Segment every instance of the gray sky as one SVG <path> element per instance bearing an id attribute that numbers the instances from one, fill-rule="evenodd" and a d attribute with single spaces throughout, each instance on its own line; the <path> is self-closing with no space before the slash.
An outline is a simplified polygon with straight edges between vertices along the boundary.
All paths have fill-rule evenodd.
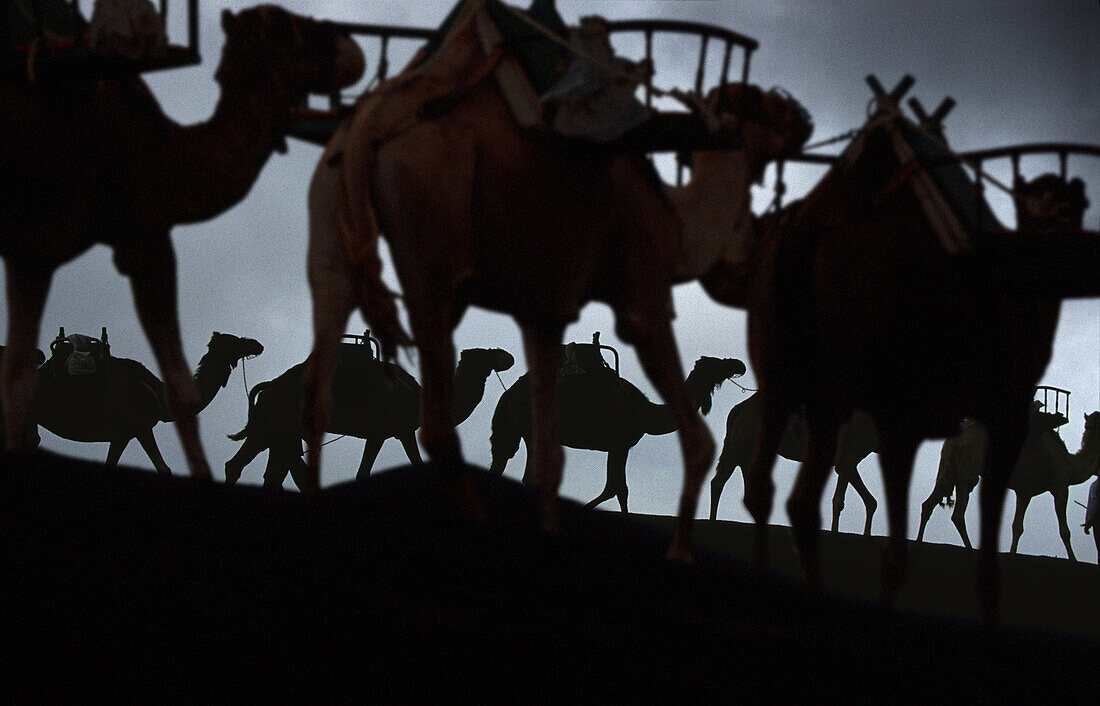
<path id="1" fill-rule="evenodd" d="M 889 89 L 906 72 L 918 79 L 912 93 L 930 110 L 947 94 L 959 102 L 944 124 L 953 148 L 965 150 L 1036 141 L 1096 142 L 1100 131 L 1100 8 L 1094 0 L 1032 1 L 789 0 L 612 2 L 558 0 L 567 23 L 590 13 L 612 18 L 656 17 L 688 19 L 721 25 L 759 39 L 749 80 L 766 87 L 782 85 L 807 107 L 817 124 L 812 142 L 861 125 L 870 94 L 863 77 L 874 72 Z M 312 334 L 309 293 L 305 280 L 306 224 L 305 189 L 321 149 L 293 140 L 289 154 L 273 156 L 245 201 L 211 222 L 175 229 L 185 351 L 193 368 L 214 330 L 257 338 L 267 351 L 246 365 L 249 386 L 274 377 L 308 355 Z M 108 325 L 113 354 L 156 365 L 136 318 L 127 282 L 113 269 L 108 248 L 99 245 L 57 272 L 44 317 L 40 346 L 44 351 L 60 327 L 94 335 Z M 1100 408 L 1100 301 L 1065 303 L 1052 361 L 1042 382 L 1072 390 L 1072 418 L 1061 434 L 1072 452 L 1080 446 L 1083 413 Z M 204 60 L 200 66 L 146 77 L 168 114 L 184 124 L 208 118 L 219 90 L 212 78 L 223 40 L 217 17 L 224 6 L 237 10 L 254 2 L 202 1 L 201 47 Z M 701 355 L 747 359 L 744 313 L 716 305 L 693 283 L 675 290 L 676 331 L 686 368 Z M 632 452 L 627 468 L 632 511 L 672 514 L 679 494 L 682 473 L 675 435 L 645 438 Z M 437 25 L 452 5 L 451 0 L 352 2 L 283 0 L 290 10 L 339 20 L 429 27 Z M 247 406 L 241 368 L 199 419 L 206 451 L 216 473 L 239 446 L 225 437 L 244 426 Z M 502 346 L 514 354 L 518 364 L 502 376 L 509 386 L 526 368 L 517 328 L 505 317 L 472 309 L 454 335 L 457 348 Z M 621 373 L 657 400 L 631 349 L 615 340 L 610 310 L 594 303 L 567 331 L 566 340 L 588 341 L 595 330 L 621 353 Z M 603 488 L 605 454 L 567 449 L 563 494 L 586 502 Z M 1048 494 L 1033 501 L 1020 551 L 1064 557 Z M 491 378 L 484 401 L 460 429 L 465 454 L 472 463 L 489 466 L 489 420 L 502 388 Z M 697 49 L 682 43 L 657 44 L 655 82 L 661 87 L 691 86 Z M 910 537 L 915 536 L 921 502 L 932 489 L 941 441 L 922 445 L 912 483 Z M 352 478 L 363 442 L 345 438 L 326 447 L 322 482 L 327 485 Z M 1070 172 L 1085 179 L 1093 205 L 1085 222 L 1094 229 L 1100 221 L 1100 159 L 1082 157 L 1070 160 Z M 1077 558 L 1093 560 L 1093 542 L 1080 531 L 1087 484 L 1071 488 L 1069 514 Z M 42 431 L 44 448 L 95 460 L 106 458 L 107 444 L 76 444 Z M 718 392 L 708 422 L 720 444 L 727 411 L 745 395 L 728 383 Z M 725 488 L 720 518 L 747 521 L 740 472 Z M 154 431 L 163 454 L 176 473 L 187 473 L 177 434 L 162 424 Z M 876 535 L 887 531 L 877 456 L 863 462 L 860 472 L 882 506 L 873 523 Z M 773 522 L 787 523 L 783 506 L 796 466 L 782 460 L 774 472 L 779 491 Z M 819 167 L 788 169 L 789 196 L 804 194 L 823 173 Z M 927 529 L 927 539 L 959 544 L 947 510 L 938 510 Z M 863 523 L 863 505 L 850 489 L 841 529 L 859 532 Z M 374 467 L 380 470 L 407 462 L 399 444 L 389 441 Z M 1024 158 L 1022 171 L 1030 177 L 1056 169 L 1055 159 Z M 990 199 L 1003 223 L 1014 223 L 1008 199 L 993 193 Z M 124 453 L 122 463 L 152 468 L 138 443 Z M 260 483 L 265 455 L 246 468 L 243 482 Z M 508 466 L 507 476 L 519 478 L 526 454 L 522 448 Z M 1007 502 L 1002 543 L 1007 548 L 1013 501 Z M 771 198 L 770 182 L 754 193 L 760 208 Z M 996 177 L 1008 179 L 1008 162 L 987 166 Z M 978 509 L 975 501 L 968 512 L 972 536 L 976 536 Z M 825 523 L 831 515 L 831 484 L 822 503 Z M 709 488 L 704 486 L 699 516 L 709 512 Z M 347 331 L 360 334 L 365 326 L 356 314 Z M 368 46 L 368 74 L 375 69 L 375 55 Z M 182 38 L 179 12 L 171 31 Z M 386 278 L 397 287 L 387 256 Z M 639 55 L 625 42 L 619 53 Z M 739 382 L 754 387 L 751 371 Z"/>

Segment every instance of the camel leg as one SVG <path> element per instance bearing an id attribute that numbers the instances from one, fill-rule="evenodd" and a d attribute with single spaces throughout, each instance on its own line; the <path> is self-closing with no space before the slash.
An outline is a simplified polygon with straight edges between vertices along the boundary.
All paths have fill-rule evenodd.
<path id="1" fill-rule="evenodd" d="M 701 486 L 714 460 L 715 448 L 714 440 L 685 387 L 683 369 L 670 320 L 665 316 L 654 315 L 639 318 L 619 317 L 619 327 L 624 339 L 633 343 L 647 377 L 670 408 L 677 426 L 684 465 L 684 480 L 673 539 L 667 557 L 675 561 L 688 562 L 692 560 L 692 532 Z"/>
<path id="2" fill-rule="evenodd" d="M 936 506 L 940 504 L 941 499 L 945 497 L 946 493 L 941 488 L 939 484 L 937 484 L 926 499 L 921 506 L 921 517 L 917 536 L 915 541 L 919 543 L 923 541 L 923 537 L 926 526 Z"/>
<path id="3" fill-rule="evenodd" d="M 254 460 L 257 455 L 267 448 L 267 444 L 259 439 L 259 434 L 250 434 L 244 438 L 241 448 L 225 464 L 225 481 L 227 485 L 234 485 L 240 478 L 245 467 Z"/>
<path id="4" fill-rule="evenodd" d="M 874 513 L 877 511 L 878 503 L 863 481 L 859 473 L 857 465 L 853 463 L 849 466 L 847 462 L 842 461 L 838 468 L 843 467 L 847 469 L 843 475 L 859 495 L 865 506 L 865 524 L 863 532 L 864 536 L 870 536 L 871 534 Z"/>
<path id="5" fill-rule="evenodd" d="M 745 488 L 743 503 L 755 521 L 755 564 L 758 569 L 766 568 L 769 562 L 770 551 L 768 545 L 768 524 L 773 504 L 775 488 L 772 475 L 780 443 L 788 422 L 789 410 L 782 405 L 770 403 L 765 391 L 756 392 L 760 413 L 760 424 L 753 459 L 743 473 Z"/>
<path id="6" fill-rule="evenodd" d="M 410 462 L 414 465 L 423 465 L 423 460 L 420 453 L 419 447 L 416 442 L 415 432 L 410 432 L 406 434 L 402 434 L 397 437 L 403 448 Z"/>
<path id="7" fill-rule="evenodd" d="M 968 506 L 970 495 L 972 489 L 964 489 L 956 485 L 955 492 L 956 501 L 952 513 L 951 519 L 967 549 L 972 549 L 973 547 L 967 531 L 965 514 Z"/>
<path id="8" fill-rule="evenodd" d="M 120 457 L 128 445 L 132 437 L 127 438 L 111 441 L 109 447 L 107 457 L 104 464 L 106 468 L 117 468 Z"/>
<path id="9" fill-rule="evenodd" d="M 364 480 L 369 476 L 374 463 L 384 443 L 385 438 L 365 438 L 363 453 L 356 477 L 356 480 Z"/>
<path id="10" fill-rule="evenodd" d="M 554 535 L 560 531 L 560 511 L 558 494 L 562 478 L 564 455 L 559 442 L 557 384 L 559 347 L 561 342 L 562 328 L 554 325 L 544 326 L 523 325 L 522 330 L 526 358 L 530 371 L 532 414 L 531 440 L 528 449 L 528 463 L 532 467 L 541 498 L 542 513 L 541 518 L 543 530 Z"/>
<path id="11" fill-rule="evenodd" d="M 42 314 L 53 273 L 52 267 L 6 261 L 6 288 L 9 314 L 7 346 L 0 370 L 0 397 L 5 415 L 4 450 L 15 450 L 26 447 L 28 417 L 37 383 L 36 348 Z"/>
<path id="12" fill-rule="evenodd" d="M 1071 541 L 1071 535 L 1067 519 L 1068 491 L 1068 487 L 1064 486 L 1058 486 L 1051 491 L 1053 496 L 1055 511 L 1059 526 L 1059 533 L 1067 552 L 1069 560 L 1073 562 L 1077 561 L 1072 548 Z"/>
<path id="13" fill-rule="evenodd" d="M 141 245 L 126 251 L 116 250 L 115 259 L 120 271 L 129 276 L 136 307 L 142 326 L 154 352 L 167 389 L 169 408 L 178 431 L 191 475 L 197 478 L 208 479 L 213 478 L 200 441 L 197 414 L 200 408 L 200 396 L 183 353 L 179 329 L 175 256 L 168 233 L 152 234 L 141 240 Z"/>
<path id="14" fill-rule="evenodd" d="M 157 473 L 163 475 L 171 475 L 171 471 L 162 456 L 156 443 L 152 428 L 137 433 L 136 438 L 152 462 Z"/>
<path id="15" fill-rule="evenodd" d="M 741 464 L 728 457 L 733 453 L 728 447 L 729 438 L 727 434 L 717 464 L 715 474 L 710 483 L 710 496 L 711 504 L 710 517 L 712 521 L 717 520 L 720 497 L 725 485 L 732 476 L 737 467 Z"/>
<path id="16" fill-rule="evenodd" d="M 1028 427 L 1027 403 L 1017 405 L 1020 412 L 1014 415 L 1003 414 L 986 424 L 989 444 L 980 486 L 981 526 L 978 579 L 978 595 L 985 622 L 990 625 L 999 623 L 999 604 L 1000 578 L 997 560 L 998 540 L 1008 483 L 1026 436 Z"/>
<path id="17" fill-rule="evenodd" d="M 835 459 L 839 424 L 833 419 L 807 414 L 808 436 L 803 458 L 794 486 L 786 504 L 793 536 L 808 588 L 813 592 L 819 592 L 821 587 L 820 554 L 820 500 Z"/>
<path id="18" fill-rule="evenodd" d="M 626 482 L 626 463 L 629 450 L 617 450 L 609 451 L 607 459 L 607 473 L 605 487 L 600 494 L 586 505 L 587 508 L 594 508 L 603 502 L 613 497 L 617 497 L 621 512 L 626 513 L 628 490 Z"/>
<path id="19" fill-rule="evenodd" d="M 263 487 L 267 489 L 282 489 L 286 478 L 296 464 L 305 465 L 301 459 L 302 449 L 300 439 L 297 443 L 293 441 L 281 440 L 270 445 L 267 462 L 263 476 Z M 302 481 L 308 484 L 309 480 L 308 469 Z M 304 487 L 299 483 L 299 490 L 305 491 Z M 298 485 L 298 478 L 294 480 Z"/>
<path id="20" fill-rule="evenodd" d="M 844 508 L 846 492 L 849 484 L 845 474 L 841 473 L 840 468 L 837 466 L 837 481 L 832 501 L 832 512 L 831 531 L 835 533 L 839 531 L 839 522 L 840 516 Z"/>
<path id="21" fill-rule="evenodd" d="M 1012 539 L 1010 549 L 1010 554 L 1016 554 L 1018 549 L 1019 542 L 1024 530 L 1024 522 L 1026 513 L 1032 498 L 1030 496 L 1026 497 L 1016 494 L 1016 507 L 1011 529 L 1012 529 Z"/>
<path id="22" fill-rule="evenodd" d="M 891 604 L 904 583 L 908 562 L 908 503 L 911 475 L 919 441 L 893 430 L 886 430 L 884 434 L 880 423 L 880 455 L 887 506 L 889 537 L 882 556 L 881 577 L 882 589 L 881 600 L 884 605 Z"/>

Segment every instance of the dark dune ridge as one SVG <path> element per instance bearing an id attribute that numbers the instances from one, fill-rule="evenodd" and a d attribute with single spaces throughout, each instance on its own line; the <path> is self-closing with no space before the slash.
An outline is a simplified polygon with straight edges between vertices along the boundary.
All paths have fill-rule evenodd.
<path id="1" fill-rule="evenodd" d="M 479 525 L 457 518 L 444 486 L 429 467 L 397 469 L 327 489 L 316 497 L 162 477 L 132 469 L 113 470 L 49 454 L 2 459 L 0 505 L 5 576 L 0 615 L 7 648 L 8 694 L 139 695 L 194 700 L 348 695 L 456 700 L 477 697 L 539 702 L 564 697 L 678 699 L 701 693 L 722 701 L 776 697 L 886 699 L 924 694 L 958 700 L 982 697 L 1069 697 L 1097 687 L 1100 638 L 1012 626 L 990 634 L 972 621 L 901 610 L 884 616 L 872 602 L 832 595 L 810 600 L 796 582 L 779 574 L 759 576 L 737 559 L 702 549 L 693 567 L 672 566 L 662 559 L 669 538 L 654 518 L 628 518 L 564 503 L 563 536 L 549 539 L 537 531 L 535 497 L 517 483 L 473 470 L 490 522 Z M 713 531 L 700 526 L 701 540 L 714 545 Z M 1057 586 L 1049 586 L 1049 601 L 1064 600 Z"/>

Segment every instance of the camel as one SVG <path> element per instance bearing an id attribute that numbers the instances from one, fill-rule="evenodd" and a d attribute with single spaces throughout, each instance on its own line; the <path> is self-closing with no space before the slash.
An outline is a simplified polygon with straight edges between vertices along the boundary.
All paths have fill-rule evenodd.
<path id="1" fill-rule="evenodd" d="M 1067 519 L 1068 487 L 1088 481 L 1100 471 L 1100 411 L 1085 416 L 1085 429 L 1079 452 L 1071 454 L 1057 432 L 1047 424 L 1036 424 L 1033 420 L 1007 487 L 1015 492 L 1017 500 L 1012 529 L 1011 553 L 1015 554 L 1024 529 L 1024 517 L 1031 500 L 1036 496 L 1048 492 L 1052 495 L 1061 538 L 1071 561 L 1076 561 L 1071 542 L 1071 533 Z M 977 423 L 965 425 L 962 433 L 944 442 L 935 488 L 922 505 L 920 525 L 916 541 L 922 541 L 925 527 L 936 505 L 947 503 L 954 489 L 955 499 L 952 520 L 967 548 L 972 548 L 965 524 L 965 513 L 970 493 L 976 485 L 986 450 L 986 434 Z"/>
<path id="2" fill-rule="evenodd" d="M 882 602 L 888 606 L 902 585 L 907 564 L 907 496 L 914 457 L 920 440 L 954 435 L 963 416 L 982 420 L 991 436 L 983 474 L 978 593 L 984 621 L 998 622 L 999 582 L 996 553 L 999 525 L 1009 476 L 1026 434 L 1031 395 L 1049 360 L 1061 297 L 1099 295 L 1100 236 L 1082 231 L 1066 213 L 1086 202 L 1079 178 L 1068 184 L 1056 177 L 1037 191 L 1022 183 L 1016 185 L 1017 206 L 1023 213 L 1014 232 L 999 228 L 961 167 L 947 159 L 944 149 L 900 115 L 893 95 L 879 94 L 876 111 L 833 168 L 803 201 L 786 210 L 772 230 L 758 234 L 757 256 L 747 298 L 750 359 L 760 387 L 761 430 L 753 460 L 745 476 L 745 504 L 757 524 L 757 564 L 767 563 L 766 526 L 774 494 L 771 471 L 789 414 L 803 407 L 807 425 L 806 457 L 786 506 L 808 587 L 820 588 L 818 541 L 821 493 L 836 451 L 838 430 L 858 407 L 876 421 L 891 536 L 884 553 Z"/>
<path id="3" fill-rule="evenodd" d="M 175 224 L 200 222 L 218 216 L 245 197 L 272 151 L 285 151 L 285 135 L 292 113 L 310 91 L 327 93 L 355 82 L 364 69 L 363 55 L 353 41 L 330 24 L 298 16 L 267 4 L 235 14 L 224 10 L 220 20 L 227 37 L 215 78 L 223 91 L 213 115 L 206 123 L 183 127 L 163 114 L 148 86 L 136 75 L 114 75 L 91 79 L 59 77 L 32 85 L 11 71 L 0 78 L 0 255 L 5 261 L 9 316 L 8 351 L 0 376 L 3 405 L 7 411 L 6 449 L 18 450 L 36 382 L 27 364 L 37 341 L 42 310 L 54 270 L 98 242 L 111 246 L 118 271 L 129 277 L 137 311 L 167 385 L 168 405 L 177 424 L 191 475 L 208 479 L 211 474 L 200 443 L 196 415 L 202 400 L 188 372 L 179 333 L 175 261 L 169 233 Z"/>
<path id="4" fill-rule="evenodd" d="M 844 497 L 849 483 L 855 488 L 865 505 L 865 522 L 863 535 L 870 536 L 873 516 L 878 504 L 859 476 L 858 464 L 877 449 L 877 437 L 873 421 L 864 413 L 857 411 L 841 428 L 834 465 L 838 479 L 832 502 L 833 512 L 831 530 L 836 533 L 839 528 L 839 518 L 844 506 Z M 716 520 L 720 497 L 725 484 L 738 467 L 745 469 L 751 461 L 759 429 L 759 409 L 755 394 L 734 407 L 727 416 L 726 433 L 716 469 L 716 475 L 711 481 L 711 520 Z M 805 420 L 796 414 L 788 422 L 778 448 L 779 455 L 791 461 L 802 462 L 805 445 Z"/>
<path id="5" fill-rule="evenodd" d="M 477 518 L 481 512 L 464 467 L 450 407 L 454 351 L 451 334 L 469 305 L 511 315 L 521 328 L 532 389 L 532 467 L 540 489 L 541 525 L 550 533 L 557 531 L 563 453 L 558 443 L 557 392 L 558 349 L 564 329 L 587 301 L 606 301 L 615 313 L 617 337 L 635 346 L 645 372 L 675 417 L 684 459 L 685 481 L 670 558 L 689 561 L 691 528 L 699 489 L 713 457 L 714 443 L 683 384 L 684 376 L 671 326 L 671 285 L 701 277 L 728 259 L 732 269 L 740 255 L 742 228 L 748 225 L 750 186 L 769 162 L 798 150 L 813 129 L 806 112 L 791 97 L 735 83 L 709 93 L 708 106 L 719 116 L 721 133 L 738 135 L 742 149 L 695 152 L 693 180 L 680 190 L 664 186 L 643 156 L 519 129 L 490 70 L 505 50 L 484 51 L 475 35 L 485 8 L 481 0 L 467 1 L 433 55 L 367 95 L 326 147 L 310 186 L 310 239 L 308 263 L 315 333 L 312 363 L 304 378 L 311 485 L 316 487 L 329 404 L 327 396 L 337 342 L 351 310 L 357 305 L 380 339 L 401 341 L 393 299 L 382 283 L 376 243 L 380 232 L 389 242 L 415 342 L 419 348 L 424 391 L 421 439 L 430 460 L 451 480 L 465 514 Z M 446 91 L 438 98 L 430 93 L 440 80 Z"/>
<path id="6" fill-rule="evenodd" d="M 604 490 L 586 506 L 592 508 L 613 497 L 617 499 L 621 512 L 628 512 L 628 489 L 626 479 L 626 464 L 629 451 L 646 435 L 664 435 L 676 431 L 675 420 L 668 406 L 655 404 L 633 385 L 610 370 L 595 369 L 559 376 L 557 393 L 561 444 L 570 448 L 607 452 L 607 476 Z M 501 395 L 493 416 L 491 441 L 492 461 L 490 471 L 503 475 L 507 462 L 516 454 L 521 438 L 530 448 L 531 428 L 531 382 L 525 374 Z M 704 416 L 710 411 L 712 394 L 724 381 L 745 373 L 744 363 L 735 359 L 720 359 L 704 356 L 699 359 L 685 381 L 689 396 Z M 529 453 L 522 481 L 528 485 L 534 485 Z"/>
<path id="7" fill-rule="evenodd" d="M 423 463 L 413 434 L 420 425 L 421 387 L 406 371 L 394 364 L 348 353 L 350 346 L 344 345 L 333 380 L 333 411 L 328 432 L 365 439 L 365 444 L 357 478 L 367 478 L 384 442 L 391 437 L 400 441 L 411 463 Z M 244 442 L 241 448 L 225 465 L 226 482 L 231 485 L 238 481 L 244 468 L 264 449 L 269 449 L 268 463 L 264 475 L 264 486 L 280 488 L 290 472 L 298 488 L 306 489 L 301 444 L 303 430 L 300 421 L 301 399 L 301 380 L 306 364 L 300 363 L 273 380 L 256 385 L 249 394 L 248 421 L 244 429 L 228 438 Z M 506 350 L 494 349 L 463 349 L 456 369 L 452 412 L 457 425 L 466 420 L 484 397 L 486 381 L 490 374 L 510 369 L 515 360 Z"/>
<path id="8" fill-rule="evenodd" d="M 137 439 L 158 473 L 170 475 L 171 471 L 162 456 L 154 438 L 153 429 L 157 422 L 175 422 L 174 411 L 168 403 L 167 386 L 139 362 L 125 358 L 111 357 L 102 370 L 90 374 L 70 376 L 56 369 L 70 350 L 64 346 L 58 346 L 51 358 L 41 369 L 34 401 L 30 413 L 30 421 L 65 439 L 81 442 L 110 442 L 105 466 L 114 468 L 131 439 Z M 252 339 L 214 332 L 194 374 L 194 383 L 200 395 L 197 413 L 205 408 L 228 382 L 231 372 L 242 359 L 257 356 L 263 352 L 263 345 Z"/>

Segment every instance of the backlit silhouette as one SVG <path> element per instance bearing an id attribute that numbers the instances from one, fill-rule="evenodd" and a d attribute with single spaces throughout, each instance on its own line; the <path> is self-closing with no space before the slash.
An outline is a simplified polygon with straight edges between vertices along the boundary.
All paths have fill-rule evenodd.
<path id="1" fill-rule="evenodd" d="M 27 425 L 26 430 L 26 438 L 24 442 L 24 446 L 29 447 L 35 447 L 40 443 L 40 439 L 36 425 Z M 45 358 L 44 354 L 39 350 L 35 349 L 32 356 L 27 362 L 33 369 L 32 374 L 44 362 Z M 0 435 L 7 429 L 4 425 L 4 416 L 3 407 L 0 405 Z M 0 345 L 0 361 L 2 361 L 7 347 Z"/>
<path id="2" fill-rule="evenodd" d="M 333 406 L 327 429 L 331 433 L 364 439 L 365 443 L 357 477 L 364 478 L 368 475 L 384 442 L 390 438 L 399 439 L 411 463 L 422 463 L 414 432 L 420 425 L 421 387 L 411 375 L 397 365 L 373 358 L 368 344 L 342 344 L 332 384 Z M 293 367 L 275 379 L 255 386 L 249 396 L 248 422 L 245 428 L 228 438 L 243 441 L 242 447 L 225 465 L 226 482 L 233 484 L 240 478 L 243 468 L 265 449 L 269 450 L 268 463 L 264 475 L 264 486 L 281 487 L 289 471 L 300 490 L 306 487 L 301 441 L 303 437 L 301 381 L 306 362 Z M 466 420 L 484 397 L 486 379 L 492 374 L 509 369 L 515 363 L 512 355 L 501 349 L 469 349 L 462 351 L 454 379 L 452 413 L 457 425 Z"/>
<path id="3" fill-rule="evenodd" d="M 310 91 L 327 92 L 352 83 L 362 72 L 363 58 L 356 44 L 329 25 L 300 17 L 268 4 L 235 15 L 227 10 L 221 15 L 226 41 L 215 77 L 223 92 L 211 120 L 183 128 L 162 113 L 147 85 L 137 76 L 116 76 L 99 79 L 61 78 L 31 86 L 15 72 L 5 72 L 0 87 L 0 252 L 6 263 L 9 318 L 8 351 L 0 385 L 7 416 L 6 448 L 15 448 L 25 424 L 35 382 L 27 364 L 38 338 L 41 314 L 54 270 L 98 242 L 112 246 L 117 269 L 130 278 L 137 310 L 167 385 L 167 395 L 192 475 L 211 476 L 200 442 L 195 416 L 202 401 L 188 372 L 180 341 L 174 253 L 169 235 L 174 224 L 209 220 L 245 197 L 273 150 L 285 150 L 284 134 L 290 113 Z"/>
<path id="4" fill-rule="evenodd" d="M 1080 182 L 1064 184 L 1058 198 L 1038 197 L 1034 202 L 1048 218 L 1020 218 L 1017 233 L 999 231 L 962 168 L 896 110 L 896 95 L 879 94 L 877 112 L 833 168 L 801 203 L 790 208 L 771 232 L 761 233 L 748 307 L 750 356 L 760 388 L 761 431 L 756 454 L 746 475 L 745 503 L 758 525 L 759 560 L 766 560 L 766 527 L 775 490 L 770 475 L 788 416 L 804 405 L 808 435 L 806 456 L 786 508 L 809 585 L 819 585 L 819 498 L 836 454 L 838 429 L 860 407 L 876 421 L 889 517 L 890 540 L 883 558 L 883 600 L 891 601 L 903 583 L 908 556 L 906 542 L 909 481 L 916 449 L 922 438 L 952 436 L 965 415 L 983 421 L 991 435 L 981 491 L 982 519 L 978 581 L 984 618 L 994 623 L 998 610 L 997 538 L 1008 479 L 1025 436 L 1032 393 L 1049 360 L 1061 296 L 1100 296 L 1100 239 L 1061 217 L 1080 196 Z"/>
<path id="5" fill-rule="evenodd" d="M 676 432 L 676 422 L 668 406 L 653 403 L 636 387 L 609 368 L 588 368 L 574 372 L 563 370 L 558 380 L 558 414 L 561 444 L 567 447 L 607 452 L 607 475 L 604 490 L 587 505 L 592 508 L 613 497 L 618 500 L 621 511 L 627 512 L 628 490 L 626 476 L 626 463 L 629 452 L 646 434 L 661 435 Z M 531 429 L 531 384 L 528 375 L 522 375 L 500 398 L 493 416 L 491 441 L 493 457 L 491 471 L 503 474 L 507 462 L 516 454 L 521 438 L 530 450 Z M 739 360 L 701 357 L 684 382 L 690 397 L 703 414 L 709 412 L 713 393 L 721 383 L 746 372 L 744 364 Z M 535 485 L 530 451 L 522 479 L 525 484 Z M 577 344 L 577 350 L 591 349 L 591 344 Z"/>
<path id="6" fill-rule="evenodd" d="M 1037 496 L 1048 492 L 1052 495 L 1061 538 L 1070 559 L 1075 561 L 1067 515 L 1069 487 L 1089 481 L 1100 470 L 1100 413 L 1096 412 L 1086 416 L 1084 433 L 1079 451 L 1073 455 L 1046 418 L 1033 415 L 1029 431 L 1007 486 L 1016 494 L 1016 508 L 1012 528 L 1011 552 L 1016 553 L 1024 528 L 1024 517 L 1031 500 Z M 925 527 L 936 505 L 945 502 L 955 490 L 955 505 L 951 518 L 966 547 L 971 547 L 965 524 L 965 513 L 970 493 L 977 483 L 987 447 L 986 434 L 976 423 L 968 423 L 959 435 L 944 442 L 935 487 L 923 504 L 917 541 L 922 541 Z"/>
<path id="7" fill-rule="evenodd" d="M 865 522 L 863 534 L 871 534 L 872 520 L 878 503 L 862 481 L 858 471 L 858 464 L 877 449 L 877 438 L 873 420 L 862 412 L 857 411 L 841 428 L 834 465 L 838 476 L 837 484 L 832 503 L 832 531 L 838 531 L 840 515 L 843 509 L 845 492 L 849 483 L 855 488 L 865 504 Z M 752 460 L 759 431 L 759 410 L 756 393 L 731 409 L 727 417 L 726 432 L 714 477 L 711 482 L 711 520 L 716 520 L 720 497 L 725 484 L 738 467 L 745 469 Z M 787 425 L 778 447 L 778 454 L 789 460 L 802 462 L 806 438 L 805 420 L 799 415 L 793 415 Z"/>
<path id="8" fill-rule="evenodd" d="M 74 347 L 62 330 L 51 349 L 51 358 L 42 366 L 30 419 L 61 438 L 81 442 L 110 442 L 106 462 L 107 467 L 114 467 L 130 441 L 136 438 L 159 473 L 171 473 L 154 440 L 153 429 L 158 422 L 175 422 L 165 384 L 139 362 L 125 358 L 108 357 L 98 361 L 95 368 L 84 374 L 69 374 L 67 364 Z M 252 339 L 214 332 L 195 372 L 193 380 L 199 396 L 196 412 L 203 410 L 227 383 L 232 370 L 243 358 L 256 356 L 263 352 L 263 345 Z"/>
<path id="9" fill-rule="evenodd" d="M 683 373 L 670 323 L 670 285 L 700 277 L 739 248 L 740 225 L 748 219 L 749 187 L 768 162 L 799 147 L 811 131 L 805 112 L 792 99 L 736 83 L 710 94 L 709 103 L 727 131 L 740 133 L 745 148 L 735 151 L 697 153 L 693 183 L 682 190 L 662 189 L 653 170 L 640 155 L 617 154 L 545 136 L 536 139 L 518 128 L 495 83 L 453 78 L 485 75 L 486 58 L 474 31 L 481 2 L 467 2 L 449 34 L 429 60 L 385 83 L 359 103 L 355 116 L 333 138 L 314 175 L 311 191 L 310 283 L 313 295 L 315 335 L 313 365 L 305 378 L 312 473 L 319 473 L 320 439 L 326 425 L 327 395 L 336 345 L 352 307 L 358 306 L 382 340 L 398 341 L 394 304 L 382 285 L 375 243 L 380 232 L 389 242 L 421 360 L 425 400 L 421 439 L 431 460 L 456 477 L 467 508 L 477 503 L 460 471 L 462 456 L 450 409 L 454 351 L 450 333 L 470 304 L 512 315 L 522 330 L 532 389 L 532 467 L 541 490 L 544 527 L 556 528 L 563 457 L 559 441 L 556 394 L 559 347 L 564 328 L 590 299 L 608 302 L 616 314 L 617 337 L 635 346 L 645 372 L 674 415 L 683 450 L 685 480 L 671 556 L 690 556 L 690 529 L 699 488 L 713 459 L 714 443 L 683 385 Z M 416 114 L 434 78 L 441 79 L 451 100 L 442 114 L 423 121 Z M 347 239 L 338 227 L 337 194 L 341 195 Z"/>

